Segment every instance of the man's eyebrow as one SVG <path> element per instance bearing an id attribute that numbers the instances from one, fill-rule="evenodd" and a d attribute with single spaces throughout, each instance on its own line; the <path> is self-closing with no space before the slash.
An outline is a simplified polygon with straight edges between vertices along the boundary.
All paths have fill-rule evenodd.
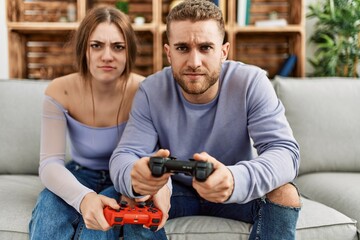
<path id="1" fill-rule="evenodd" d="M 202 42 L 197 45 L 216 45 L 212 42 Z"/>
<path id="2" fill-rule="evenodd" d="M 178 42 L 173 44 L 175 45 L 173 46 L 178 46 L 189 45 L 185 42 Z"/>
<path id="3" fill-rule="evenodd" d="M 207 41 L 206 42 L 202 42 L 195 44 L 200 46 L 207 45 L 215 45 L 213 42 Z M 174 43 L 174 46 L 181 46 L 188 45 L 188 43 L 184 42 L 177 42 L 179 43 Z"/>

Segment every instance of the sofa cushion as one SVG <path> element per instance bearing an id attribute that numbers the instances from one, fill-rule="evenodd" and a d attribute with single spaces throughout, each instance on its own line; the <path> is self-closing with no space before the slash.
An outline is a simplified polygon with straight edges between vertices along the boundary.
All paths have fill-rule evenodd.
<path id="1" fill-rule="evenodd" d="M 360 113 L 359 109 L 360 105 L 360 80 L 341 78 L 330 78 L 294 80 L 292 79 L 276 78 L 274 85 L 277 95 L 284 105 L 286 110 L 286 116 L 292 128 L 295 137 L 299 143 L 301 156 L 300 175 L 306 173 L 321 171 L 360 171 Z"/>
<path id="2" fill-rule="evenodd" d="M 0 175 L 0 187 L 1 191 L 0 206 L 5 206 L 0 209 L 0 239 L 28 239 L 28 224 L 30 220 L 32 211 L 38 195 L 43 188 L 38 177 L 34 176 L 14 175 Z M 331 239 L 351 240 L 356 239 L 356 226 L 354 221 L 337 211 L 319 203 L 305 199 L 303 199 L 303 208 L 300 212 L 296 235 L 298 240 L 318 239 L 322 239 L 326 240 Z M 248 239 L 250 229 L 252 225 L 233 220 L 212 217 L 200 216 L 186 217 L 169 220 L 166 227 L 169 240 L 176 240 L 195 239 L 199 240 L 238 239 Z"/>
<path id="3" fill-rule="evenodd" d="M 0 175 L 0 191 L 1 195 L 0 202 L 0 239 L 28 239 L 28 226 L 35 203 L 39 193 L 43 188 L 42 184 L 37 176 L 25 175 Z"/>
<path id="4" fill-rule="evenodd" d="M 360 173 L 342 173 L 326 173 L 306 174 L 299 177 L 296 181 L 302 194 L 311 199 L 325 204 L 335 209 L 356 220 L 358 229 L 360 229 L 360 187 L 359 189 L 360 181 Z"/>
<path id="5" fill-rule="evenodd" d="M 297 226 L 296 239 L 301 240 L 317 239 L 318 240 L 343 240 L 347 239 L 352 240 L 357 239 L 357 234 L 355 221 L 349 218 L 341 213 L 322 204 L 303 198 L 302 197 L 303 207 L 300 213 Z M 252 225 L 233 220 L 202 216 L 194 216 L 192 217 L 185 217 L 169 220 L 166 226 L 167 233 L 170 240 L 178 240 L 195 239 L 199 240 L 238 239 L 248 239 L 250 229 Z"/>
<path id="6" fill-rule="evenodd" d="M 1 108 L 0 121 L 0 174 L 6 173 L 15 174 L 37 174 L 38 169 L 40 142 L 40 125 L 43 93 L 49 81 L 37 81 L 11 80 L 0 80 L 0 104 Z"/>

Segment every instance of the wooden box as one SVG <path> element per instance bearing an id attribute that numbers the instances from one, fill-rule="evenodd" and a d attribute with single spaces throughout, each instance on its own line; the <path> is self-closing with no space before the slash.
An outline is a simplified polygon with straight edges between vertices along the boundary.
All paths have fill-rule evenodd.
<path id="1" fill-rule="evenodd" d="M 21 78 L 36 79 L 53 79 L 60 76 L 74 72 L 75 68 L 73 64 L 73 52 L 71 46 L 69 46 L 67 38 L 71 36 L 71 32 L 41 33 L 43 32 L 33 33 L 35 32 L 27 33 L 22 33 L 12 32 L 9 36 L 10 41 L 9 46 L 10 49 L 9 54 L 12 61 L 10 62 L 18 67 L 13 67 L 10 76 L 21 76 Z"/>
<path id="2" fill-rule="evenodd" d="M 300 47 L 298 38 L 301 37 L 296 33 L 261 33 L 253 34 L 249 35 L 248 33 L 238 33 L 236 36 L 236 48 L 235 55 L 236 59 L 247 64 L 251 64 L 262 68 L 267 72 L 269 77 L 272 78 L 280 71 L 283 65 L 290 55 L 297 55 L 296 52 Z M 297 69 L 295 64 L 295 67 L 291 73 L 291 76 L 295 76 L 299 70 Z"/>
<path id="3" fill-rule="evenodd" d="M 25 1 L 15 0 L 8 0 L 8 20 L 14 22 L 73 22 L 77 21 L 77 6 L 75 1 L 68 0 L 60 1 L 45 1 L 41 0 L 35 1 L 23 0 Z"/>

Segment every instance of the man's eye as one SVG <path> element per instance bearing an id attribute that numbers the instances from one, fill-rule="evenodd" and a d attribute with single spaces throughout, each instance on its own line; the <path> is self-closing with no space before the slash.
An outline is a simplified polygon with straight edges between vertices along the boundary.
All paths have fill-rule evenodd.
<path id="1" fill-rule="evenodd" d="M 186 47 L 177 47 L 176 49 L 181 52 L 185 52 L 189 49 Z"/>
<path id="2" fill-rule="evenodd" d="M 208 51 L 212 49 L 212 47 L 210 46 L 202 46 L 201 49 L 203 51 Z"/>

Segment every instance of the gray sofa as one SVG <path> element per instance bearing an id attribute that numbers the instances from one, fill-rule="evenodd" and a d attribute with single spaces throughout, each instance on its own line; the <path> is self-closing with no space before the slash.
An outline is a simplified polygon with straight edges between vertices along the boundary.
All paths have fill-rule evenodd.
<path id="1" fill-rule="evenodd" d="M 360 81 L 345 79 L 321 79 L 314 80 L 276 79 L 273 83 L 276 91 L 286 108 L 286 114 L 301 148 L 302 159 L 299 176 L 296 181 L 302 194 L 303 208 L 300 214 L 296 235 L 298 240 L 307 240 L 312 239 L 323 240 L 350 240 L 359 239 L 360 219 Z M 44 89 L 49 82 L 43 81 L 15 80 L 0 80 L 0 239 L 28 239 L 28 224 L 37 196 L 43 187 L 37 176 L 39 154 L 40 116 Z M 236 221 L 212 217 L 197 216 L 180 218 L 168 221 L 166 228 L 170 240 L 198 239 L 247 239 L 252 225 Z"/>

